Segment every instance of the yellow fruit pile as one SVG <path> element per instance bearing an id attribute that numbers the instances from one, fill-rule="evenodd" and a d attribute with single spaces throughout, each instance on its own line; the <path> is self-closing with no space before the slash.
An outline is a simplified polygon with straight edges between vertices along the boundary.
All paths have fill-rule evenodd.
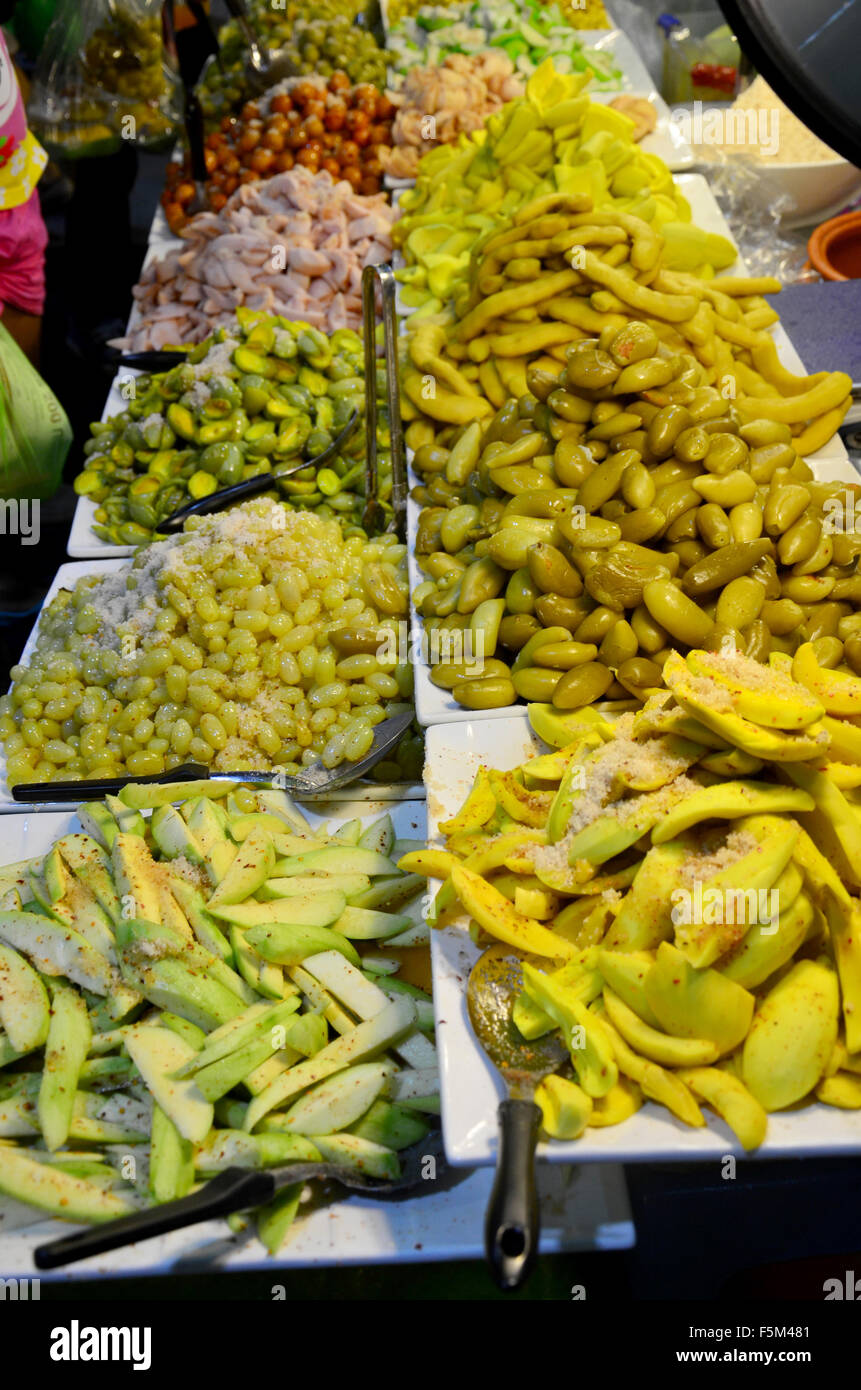
<path id="1" fill-rule="evenodd" d="M 565 715 L 544 704 L 529 707 L 533 730 L 552 747 L 509 772 L 480 770 L 464 807 L 441 827 L 447 848 L 408 853 L 399 866 L 443 881 L 432 910 L 438 926 L 458 904 L 470 914 L 473 938 L 501 940 L 523 956 L 523 990 L 513 1007 L 513 1024 L 526 1040 L 560 1029 L 577 1079 L 549 1077 L 536 1093 L 550 1137 L 575 1139 L 589 1126 L 620 1123 L 651 1098 L 691 1127 L 705 1125 L 699 1101 L 714 1109 L 749 1149 L 765 1139 L 768 1113 L 816 1100 L 842 1108 L 861 1109 L 861 758 L 861 679 L 820 667 L 808 644 L 790 658 L 774 655 L 769 670 L 742 656 L 695 651 L 667 659 L 667 690 L 611 726 L 592 708 Z"/>

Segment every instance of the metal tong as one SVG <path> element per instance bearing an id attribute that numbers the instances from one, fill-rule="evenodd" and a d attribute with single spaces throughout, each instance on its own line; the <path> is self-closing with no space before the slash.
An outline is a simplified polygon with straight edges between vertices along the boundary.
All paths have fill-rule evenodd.
<path id="1" fill-rule="evenodd" d="M 208 515 L 249 497 L 258 495 L 275 487 L 279 481 L 309 468 L 319 469 L 335 456 L 354 433 L 360 418 L 355 410 L 340 433 L 324 451 L 312 459 L 301 459 L 279 466 L 276 471 L 262 473 L 206 495 L 187 504 L 160 522 L 155 528 L 158 534 L 172 534 L 181 531 L 186 520 L 192 515 Z"/>
<path id="2" fill-rule="evenodd" d="M 369 533 L 389 528 L 403 541 L 406 537 L 407 476 L 405 451 L 400 410 L 397 343 L 397 322 L 395 302 L 396 284 L 393 269 L 389 264 L 364 267 L 362 279 L 363 320 L 365 363 L 366 432 L 365 508 L 362 523 Z M 384 354 L 392 468 L 392 519 L 387 528 L 384 509 L 378 495 L 376 356 L 376 285 L 380 287 L 384 341 Z"/>
<path id="3" fill-rule="evenodd" d="M 15 784 L 11 789 L 12 800 L 31 805 L 61 803 L 77 804 L 119 793 L 128 783 L 169 785 L 207 780 L 226 783 L 279 788 L 302 800 L 314 800 L 350 784 L 365 775 L 401 741 L 413 720 L 413 710 L 389 716 L 374 727 L 373 744 L 362 759 L 328 769 L 318 760 L 292 777 L 280 771 L 239 770 L 230 772 L 214 772 L 202 764 L 188 763 L 161 773 L 114 778 Z"/>

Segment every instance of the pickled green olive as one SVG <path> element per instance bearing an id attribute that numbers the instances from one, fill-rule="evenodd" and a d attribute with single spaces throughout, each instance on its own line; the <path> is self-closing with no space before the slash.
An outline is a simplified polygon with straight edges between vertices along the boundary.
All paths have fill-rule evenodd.
<path id="1" fill-rule="evenodd" d="M 746 543 L 731 543 L 711 553 L 687 571 L 683 581 L 685 593 L 695 597 L 721 589 L 732 580 L 749 573 L 755 564 L 772 550 L 771 542 L 765 539 Z"/>
<path id="2" fill-rule="evenodd" d="M 573 350 L 568 354 L 566 374 L 569 385 L 575 389 L 598 390 L 613 384 L 620 375 L 620 367 L 609 354 L 599 349 L 587 340 L 575 345 Z"/>
<path id="3" fill-rule="evenodd" d="M 518 695 L 510 678 L 499 676 L 491 676 L 484 678 L 467 679 L 454 686 L 452 694 L 456 702 L 466 708 L 477 711 L 508 706 L 514 703 Z"/>
<path id="4" fill-rule="evenodd" d="M 672 404 L 664 407 L 655 415 L 648 426 L 647 435 L 649 452 L 656 458 L 663 458 L 671 454 L 679 435 L 691 425 L 691 415 L 684 407 Z"/>
<path id="5" fill-rule="evenodd" d="M 533 659 L 536 666 L 552 668 L 558 670 L 566 670 L 595 659 L 599 650 L 594 643 L 584 643 L 571 640 L 545 644 L 533 652 Z"/>
<path id="6" fill-rule="evenodd" d="M 761 617 L 765 604 L 765 589 L 763 585 L 748 575 L 743 575 L 729 581 L 718 597 L 715 613 L 715 619 L 718 624 L 742 631 Z M 773 630 L 769 625 L 769 631 Z"/>
<path id="7" fill-rule="evenodd" d="M 650 614 L 669 634 L 691 647 L 703 646 L 707 642 L 714 623 L 696 603 L 668 580 L 656 579 L 647 584 L 643 591 L 643 600 Z"/>
<path id="8" fill-rule="evenodd" d="M 552 701 L 555 707 L 563 710 L 580 708 L 595 703 L 605 695 L 613 682 L 613 674 L 600 662 L 590 662 L 572 668 L 561 677 L 553 692 Z"/>
<path id="9" fill-rule="evenodd" d="M 529 574 L 534 585 L 541 593 L 553 593 L 566 597 L 573 598 L 582 592 L 583 584 L 580 576 L 557 547 L 539 541 L 530 547 L 527 553 L 527 563 Z"/>
<path id="10" fill-rule="evenodd" d="M 700 426 L 694 425 L 680 433 L 675 441 L 674 450 L 676 458 L 687 463 L 700 462 L 705 459 L 709 449 L 710 437 Z"/>
<path id="11" fill-rule="evenodd" d="M 518 696 L 529 702 L 549 703 L 552 699 L 555 690 L 562 678 L 562 673 L 556 669 L 531 666 L 512 671 L 511 681 Z"/>
<path id="12" fill-rule="evenodd" d="M 433 684 L 442 689 L 453 690 L 455 686 L 465 681 L 509 676 L 509 666 L 496 658 L 490 658 L 483 661 L 450 663 L 444 663 L 434 666 L 429 676 Z"/>
<path id="13" fill-rule="evenodd" d="M 635 656 L 621 663 L 616 670 L 616 678 L 624 686 L 633 692 L 661 687 L 663 681 L 661 667 L 655 662 L 643 657 Z"/>
<path id="14" fill-rule="evenodd" d="M 580 596 L 575 599 L 569 599 L 557 594 L 546 594 L 536 599 L 534 609 L 536 617 L 543 626 L 565 628 L 569 633 L 573 633 L 583 620 L 586 613 L 592 606 L 592 601 L 586 596 Z"/>
<path id="15" fill-rule="evenodd" d="M 526 644 L 541 628 L 541 624 L 536 616 L 526 613 L 507 615 L 500 623 L 498 642 L 510 651 L 520 651 Z"/>

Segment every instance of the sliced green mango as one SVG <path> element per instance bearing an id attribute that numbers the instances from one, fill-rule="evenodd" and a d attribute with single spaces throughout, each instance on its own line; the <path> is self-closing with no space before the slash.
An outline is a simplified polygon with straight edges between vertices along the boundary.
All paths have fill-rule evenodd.
<path id="1" fill-rule="evenodd" d="M 734 819 L 755 814 L 802 813 L 814 808 L 813 798 L 807 793 L 796 789 L 751 781 L 731 781 L 714 784 L 690 795 L 671 809 L 652 830 L 652 843 L 659 844 L 671 840 L 701 821 L 712 819 Z"/>
<path id="2" fill-rule="evenodd" d="M 63 1146 L 69 1135 L 79 1076 L 86 1059 L 92 1034 L 85 1001 L 79 993 L 67 984 L 56 981 L 51 985 L 51 1016 L 45 1048 L 44 1066 L 38 1093 L 39 1126 L 47 1148 L 52 1151 Z"/>
<path id="3" fill-rule="evenodd" d="M 722 1054 L 731 1051 L 743 1041 L 751 1024 L 755 1003 L 753 995 L 725 975 L 711 968 L 695 969 L 681 952 L 667 941 L 658 946 L 656 958 L 644 981 L 644 993 L 662 1030 L 682 1038 L 704 1038 L 714 1043 Z"/>
<path id="4" fill-rule="evenodd" d="M 326 889 L 312 894 L 295 895 L 264 903 L 246 902 L 231 905 L 215 902 L 210 909 L 215 917 L 244 928 L 285 924 L 314 927 L 327 927 L 340 918 L 346 909 L 346 898 L 340 891 Z"/>
<path id="5" fill-rule="evenodd" d="M 12 1049 L 19 1054 L 30 1052 L 43 1045 L 48 1037 L 50 1020 L 50 1006 L 47 992 L 41 978 L 25 958 L 8 945 L 0 944 L 0 1020 Z"/>
<path id="6" fill-rule="evenodd" d="M 356 967 L 360 964 L 359 955 L 348 939 L 336 930 L 293 923 L 273 923 L 250 928 L 246 931 L 246 940 L 265 960 L 284 965 L 299 964 L 307 957 L 329 949 L 337 950 Z"/>

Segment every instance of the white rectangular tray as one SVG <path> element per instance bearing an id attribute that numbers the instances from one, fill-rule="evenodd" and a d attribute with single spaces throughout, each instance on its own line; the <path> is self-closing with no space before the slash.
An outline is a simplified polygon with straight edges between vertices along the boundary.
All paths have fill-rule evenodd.
<path id="1" fill-rule="evenodd" d="M 461 923 L 432 933 L 431 945 L 445 1149 L 451 1163 L 469 1165 L 495 1163 L 497 1103 L 503 1096 L 503 1082 L 472 1034 L 466 1007 L 466 983 L 470 969 L 480 953 L 467 934 L 465 915 Z M 480 764 L 508 771 L 544 744 L 532 733 L 525 713 L 489 721 L 468 720 L 437 725 L 428 730 L 426 772 L 429 842 L 441 842 L 437 824 L 459 810 Z M 648 1102 L 635 1116 L 618 1126 L 587 1130 L 580 1140 L 539 1144 L 539 1158 L 554 1163 L 714 1160 L 744 1152 L 726 1124 L 705 1107 L 706 1128 L 689 1129 L 656 1103 Z M 816 1104 L 795 1112 L 769 1115 L 767 1140 L 750 1158 L 822 1156 L 861 1151 L 861 1114 Z"/>
<path id="2" fill-rule="evenodd" d="M 337 791 L 320 798 L 330 813 L 345 800 L 384 802 L 424 799 L 424 784 L 373 784 L 369 782 L 349 787 L 348 791 Z M 125 563 L 120 557 L 94 563 L 78 561 L 60 566 L 43 603 L 43 610 L 62 588 L 72 588 L 79 579 L 96 574 L 106 574 L 115 571 Z M 0 815 L 21 811 L 24 803 L 12 800 L 7 780 L 5 750 L 0 740 Z M 20 662 L 25 665 L 35 648 L 40 614 L 36 620 L 20 657 Z M 39 811 L 61 810 L 69 803 L 40 803 Z"/>
<path id="3" fill-rule="evenodd" d="M 88 1260 L 41 1278 L 55 1280 L 249 1269 L 415 1262 L 482 1258 L 484 1212 L 490 1193 L 492 1174 L 481 1170 L 466 1174 L 456 1185 L 435 1190 L 432 1180 L 421 1194 L 403 1201 L 377 1202 L 358 1196 L 328 1204 L 312 1201 L 302 1212 L 285 1247 L 277 1257 L 269 1258 L 251 1230 L 234 1237 L 222 1220 L 210 1222 Z M 541 1248 L 544 1253 L 591 1249 L 623 1249 L 634 1244 L 634 1231 L 621 1167 L 541 1174 L 542 1226 Z M 0 1197 L 0 1277 L 32 1275 L 35 1246 L 69 1232 L 73 1227 L 37 1215 L 33 1209 Z M 2 862 L 10 862 L 44 853 L 57 836 L 81 829 L 76 816 L 68 808 L 60 814 L 14 815 L 2 819 Z M 425 831 L 425 805 L 406 801 L 395 805 L 344 803 L 323 813 L 305 812 L 313 823 L 342 821 L 358 815 L 367 821 L 388 810 L 400 838 L 423 838 Z"/>
<path id="4" fill-rule="evenodd" d="M 467 713 L 453 699 L 448 692 L 432 685 L 426 662 L 418 660 L 415 665 L 415 697 L 418 720 L 425 726 L 464 719 Z M 707 231 L 729 236 L 729 228 L 705 179 L 699 174 L 679 174 L 676 179 L 677 185 L 690 204 L 694 222 Z M 849 458 L 840 436 L 836 434 L 823 448 L 808 458 L 817 479 L 824 481 L 861 481 Z M 415 535 L 421 508 L 410 498 L 408 502 L 408 533 L 410 581 L 413 589 L 424 579 L 415 557 Z M 790 371 L 801 375 L 805 368 L 794 346 L 779 322 L 772 330 L 781 360 Z M 482 711 L 481 720 L 493 720 L 510 717 L 511 707 Z M 744 274 L 744 263 L 740 258 L 726 273 Z M 422 650 L 420 638 L 417 633 L 413 638 L 413 650 L 418 654 Z M 413 615 L 414 630 L 420 627 L 420 619 Z"/>

